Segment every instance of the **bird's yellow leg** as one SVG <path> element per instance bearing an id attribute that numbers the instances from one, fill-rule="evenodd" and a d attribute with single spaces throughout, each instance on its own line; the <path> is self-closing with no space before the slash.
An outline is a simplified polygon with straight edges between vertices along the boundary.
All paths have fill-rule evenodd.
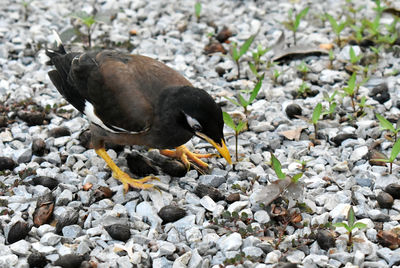
<path id="1" fill-rule="evenodd" d="M 167 149 L 163 150 L 160 150 L 160 153 L 166 156 L 180 159 L 188 169 L 190 166 L 190 162 L 189 160 L 193 161 L 194 163 L 203 168 L 208 168 L 208 164 L 202 161 L 200 158 L 209 158 L 215 156 L 215 154 L 198 154 L 190 152 L 184 145 L 175 148 L 175 150 L 171 150 Z"/>
<path id="2" fill-rule="evenodd" d="M 152 176 L 148 176 L 141 179 L 133 179 L 126 173 L 121 170 L 114 162 L 105 150 L 105 148 L 99 148 L 101 149 L 96 149 L 95 152 L 106 162 L 109 167 L 113 172 L 113 177 L 120 181 L 123 185 L 124 192 L 128 191 L 130 187 L 138 189 L 147 189 L 154 188 L 154 184 L 143 184 L 146 182 L 153 179 L 158 180 L 160 180 L 156 177 Z"/>

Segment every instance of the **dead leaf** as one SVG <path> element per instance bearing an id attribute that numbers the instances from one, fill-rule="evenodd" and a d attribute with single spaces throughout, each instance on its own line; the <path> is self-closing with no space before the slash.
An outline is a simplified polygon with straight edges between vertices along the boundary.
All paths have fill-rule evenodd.
<path id="1" fill-rule="evenodd" d="M 379 231 L 377 235 L 378 241 L 382 246 L 389 247 L 390 249 L 394 249 L 398 248 L 400 244 L 400 240 L 399 235 L 391 230 L 387 230 L 385 231 Z"/>
<path id="2" fill-rule="evenodd" d="M 306 128 L 307 127 L 299 127 L 297 128 L 285 131 L 279 132 L 278 134 L 282 135 L 289 140 L 294 140 L 299 141 L 302 130 Z"/>
<path id="3" fill-rule="evenodd" d="M 328 50 L 328 51 L 332 49 L 333 49 L 334 45 L 335 44 L 330 43 L 328 44 L 320 44 L 319 47 L 321 49 Z"/>
<path id="4" fill-rule="evenodd" d="M 213 42 L 211 42 L 205 46 L 204 50 L 205 54 L 211 54 L 215 53 L 220 52 L 223 54 L 226 54 L 227 52 L 226 50 L 221 43 L 211 41 Z"/>
<path id="5" fill-rule="evenodd" d="M 36 208 L 33 214 L 33 220 L 36 227 L 40 226 L 49 222 L 52 216 L 54 208 L 54 198 L 51 193 L 49 193 L 39 198 L 36 205 Z"/>

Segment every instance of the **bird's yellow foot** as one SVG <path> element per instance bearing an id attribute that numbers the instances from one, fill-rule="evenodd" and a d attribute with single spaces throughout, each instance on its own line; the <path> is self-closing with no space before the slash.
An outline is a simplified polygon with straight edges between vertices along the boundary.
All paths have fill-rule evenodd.
<path id="1" fill-rule="evenodd" d="M 104 160 L 113 172 L 113 176 L 123 184 L 123 188 L 125 193 L 129 190 L 129 186 L 130 187 L 138 189 L 148 189 L 153 188 L 157 190 L 158 190 L 157 187 L 152 184 L 144 184 L 147 182 L 151 180 L 159 180 L 157 177 L 153 176 L 148 176 L 141 179 L 135 179 L 131 178 L 128 174 L 122 171 L 114 162 L 105 150 L 104 148 L 100 148 L 95 150 L 98 155 L 104 159 Z"/>
<path id="2" fill-rule="evenodd" d="M 156 187 L 152 184 L 144 184 L 147 182 L 151 180 L 158 180 L 160 179 L 154 176 L 147 176 L 141 179 L 135 179 L 131 178 L 128 174 L 122 171 L 119 172 L 113 172 L 113 177 L 120 181 L 123 185 L 124 192 L 126 193 L 129 189 L 129 187 L 131 187 L 137 189 L 146 189 L 154 188 Z"/>
<path id="3" fill-rule="evenodd" d="M 160 154 L 170 157 L 176 158 L 181 160 L 185 166 L 189 169 L 190 167 L 190 160 L 200 167 L 205 169 L 208 168 L 208 164 L 201 160 L 200 158 L 209 158 L 215 156 L 215 154 L 198 154 L 190 152 L 184 145 L 175 148 L 175 150 L 168 150 L 170 149 L 160 150 Z"/>

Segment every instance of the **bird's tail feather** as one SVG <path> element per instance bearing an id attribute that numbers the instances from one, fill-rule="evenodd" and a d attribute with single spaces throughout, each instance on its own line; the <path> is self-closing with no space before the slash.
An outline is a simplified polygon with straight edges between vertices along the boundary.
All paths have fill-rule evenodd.
<path id="1" fill-rule="evenodd" d="M 53 61 L 52 60 L 54 57 L 67 54 L 61 39 L 58 33 L 54 30 L 53 29 L 53 34 L 54 34 L 57 45 L 57 48 L 55 49 L 46 49 L 45 54 L 51 59 L 47 62 L 45 63 L 48 65 L 54 65 Z"/>

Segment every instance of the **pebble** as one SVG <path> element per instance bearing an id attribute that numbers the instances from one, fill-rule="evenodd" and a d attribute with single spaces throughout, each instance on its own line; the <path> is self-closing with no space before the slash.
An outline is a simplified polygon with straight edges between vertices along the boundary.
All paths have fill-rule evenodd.
<path id="1" fill-rule="evenodd" d="M 237 250 L 241 247 L 242 243 L 242 239 L 239 233 L 232 233 L 232 234 L 225 236 L 221 237 L 217 242 L 217 248 L 218 248 L 224 252 L 229 251 Z"/>

